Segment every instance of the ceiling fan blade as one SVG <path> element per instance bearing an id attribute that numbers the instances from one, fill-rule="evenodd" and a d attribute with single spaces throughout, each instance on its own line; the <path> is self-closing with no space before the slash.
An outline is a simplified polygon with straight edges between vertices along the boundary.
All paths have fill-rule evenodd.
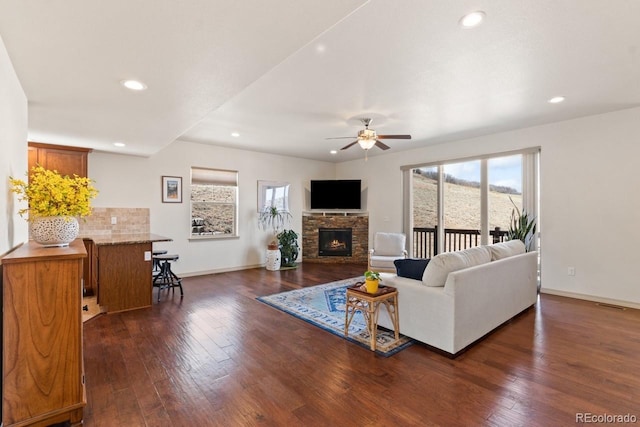
<path id="1" fill-rule="evenodd" d="M 377 138 L 380 139 L 411 139 L 411 135 L 377 135 Z"/>
<path id="2" fill-rule="evenodd" d="M 335 139 L 350 139 L 355 137 L 352 136 L 348 136 L 350 137 L 331 137 L 325 138 L 326 140 Z"/>
<path id="3" fill-rule="evenodd" d="M 347 145 L 340 149 L 343 150 L 344 150 L 349 148 L 355 144 L 358 143 L 358 140 L 355 141 Z"/>
<path id="4" fill-rule="evenodd" d="M 376 140 L 375 146 L 383 150 L 388 150 L 390 147 L 387 145 L 378 140 Z"/>

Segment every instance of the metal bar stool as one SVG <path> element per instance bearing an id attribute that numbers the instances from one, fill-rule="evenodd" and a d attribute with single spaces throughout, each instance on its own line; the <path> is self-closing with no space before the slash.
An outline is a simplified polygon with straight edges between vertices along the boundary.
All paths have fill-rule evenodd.
<path id="1" fill-rule="evenodd" d="M 175 287 L 179 287 L 181 298 L 184 295 L 180 277 L 177 276 L 171 269 L 171 262 L 179 260 L 179 255 L 173 254 L 161 254 L 153 256 L 154 263 L 157 261 L 160 267 L 160 271 L 153 279 L 153 287 L 158 287 L 158 303 L 160 300 L 160 293 L 162 289 L 167 289 L 171 288 L 175 293 Z"/>
<path id="2" fill-rule="evenodd" d="M 153 250 L 152 253 L 153 256 L 152 261 L 152 276 L 155 278 L 160 272 L 161 271 L 160 260 L 156 259 L 156 256 L 159 255 L 167 254 L 168 250 Z"/>

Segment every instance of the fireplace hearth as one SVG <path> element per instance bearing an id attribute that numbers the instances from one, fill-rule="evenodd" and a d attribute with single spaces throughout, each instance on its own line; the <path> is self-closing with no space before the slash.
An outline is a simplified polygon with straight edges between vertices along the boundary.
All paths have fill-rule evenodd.
<path id="1" fill-rule="evenodd" d="M 352 228 L 318 228 L 318 252 L 319 256 L 352 257 Z"/>

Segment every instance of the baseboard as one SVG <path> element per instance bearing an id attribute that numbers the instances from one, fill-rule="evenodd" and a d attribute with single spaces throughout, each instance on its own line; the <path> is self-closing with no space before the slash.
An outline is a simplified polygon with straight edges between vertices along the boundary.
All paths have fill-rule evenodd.
<path id="1" fill-rule="evenodd" d="M 181 272 L 178 274 L 181 278 L 188 277 L 202 276 L 205 275 L 221 273 L 236 271 L 245 270 L 256 268 L 264 268 L 264 264 L 258 264 L 256 265 L 250 265 L 242 266 L 227 268 L 223 268 L 211 270 L 202 271 L 185 273 L 186 272 Z"/>
<path id="2" fill-rule="evenodd" d="M 540 291 L 541 293 L 571 298 L 607 304 L 614 305 L 636 309 L 640 309 L 640 304 L 627 301 L 613 299 L 584 294 L 577 293 L 558 290 L 542 288 Z"/>
<path id="3" fill-rule="evenodd" d="M 190 273 L 181 272 L 178 274 L 181 278 L 186 277 L 192 277 L 213 274 L 229 272 L 245 270 L 257 268 L 265 268 L 265 264 L 257 264 L 255 265 L 249 265 L 227 268 L 222 268 L 218 269 L 195 272 L 188 272 Z M 293 267 L 283 268 L 282 270 L 298 268 L 296 267 L 300 265 L 300 262 L 296 262 L 297 266 Z M 280 271 L 279 269 L 275 271 Z"/>

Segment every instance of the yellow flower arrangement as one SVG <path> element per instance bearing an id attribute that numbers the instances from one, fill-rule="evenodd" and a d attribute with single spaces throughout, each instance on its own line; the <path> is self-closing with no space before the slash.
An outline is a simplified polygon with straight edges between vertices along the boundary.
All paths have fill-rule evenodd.
<path id="1" fill-rule="evenodd" d="M 56 170 L 46 170 L 40 165 L 33 167 L 28 182 L 10 177 L 11 191 L 19 195 L 19 200 L 28 202 L 30 207 L 18 210 L 21 216 L 28 212 L 30 219 L 49 216 L 83 217 L 91 214 L 91 199 L 95 198 L 98 192 L 92 185 L 92 180 L 74 174 L 74 177 L 60 175 Z"/>

